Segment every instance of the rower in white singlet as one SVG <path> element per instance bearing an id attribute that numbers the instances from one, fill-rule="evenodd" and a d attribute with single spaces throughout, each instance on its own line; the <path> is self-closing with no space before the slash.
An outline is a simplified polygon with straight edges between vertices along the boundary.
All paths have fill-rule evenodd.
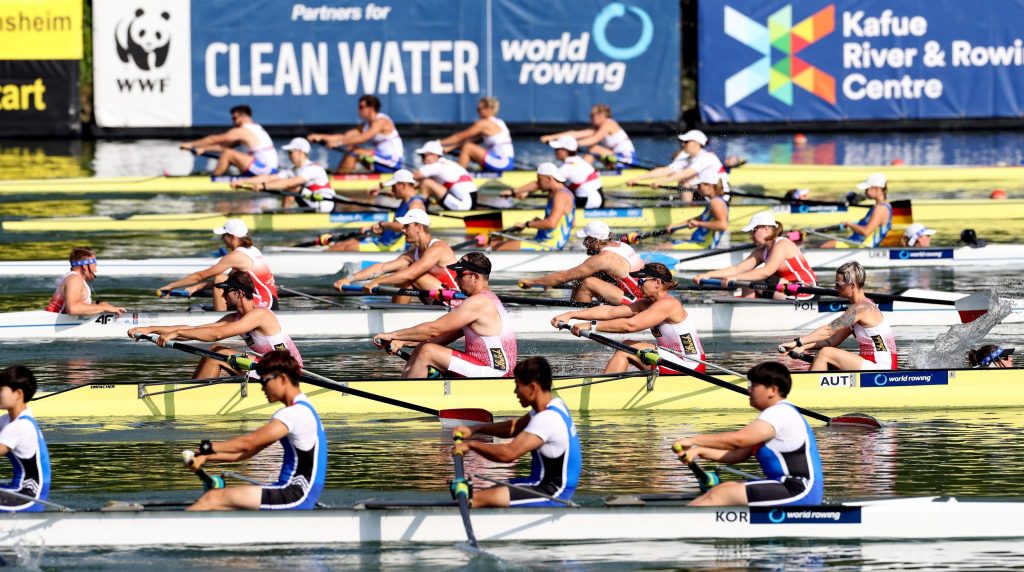
<path id="1" fill-rule="evenodd" d="M 589 209 L 602 208 L 604 201 L 603 190 L 600 176 L 593 166 L 582 158 L 577 156 L 578 144 L 576 140 L 570 137 L 563 137 L 548 143 L 555 151 L 555 156 L 561 163 L 558 168 L 566 180 L 565 184 L 574 194 L 576 198 L 576 207 Z"/>
<path id="2" fill-rule="evenodd" d="M 224 175 L 232 165 L 244 176 L 255 176 L 272 174 L 277 172 L 279 161 L 277 152 L 269 135 L 262 126 L 254 122 L 251 108 L 247 105 L 239 105 L 231 108 L 231 116 L 234 127 L 222 133 L 208 136 L 181 144 L 180 148 L 201 155 L 207 154 L 217 156 L 217 164 L 212 174 L 216 176 Z M 244 147 L 246 151 L 240 151 L 235 147 Z"/>
<path id="3" fill-rule="evenodd" d="M 669 165 L 658 167 L 625 182 L 627 186 L 642 185 L 648 185 L 652 187 L 659 187 L 669 185 L 680 185 L 684 187 L 692 187 L 696 185 L 699 177 L 702 173 L 725 173 L 726 170 L 718 156 L 705 148 L 708 142 L 707 136 L 699 130 L 691 130 L 678 136 L 681 143 L 681 149 Z M 688 189 L 683 192 L 681 199 L 685 201 L 691 201 L 694 193 Z"/>
<path id="4" fill-rule="evenodd" d="M 295 198 L 302 206 L 315 209 L 319 212 L 328 213 L 333 210 L 335 193 L 325 169 L 308 157 L 311 151 L 310 143 L 305 138 L 294 138 L 287 144 L 281 148 L 288 153 L 293 168 L 271 175 L 262 175 L 231 182 L 231 188 L 244 188 L 256 191 L 275 192 L 289 191 L 301 195 Z M 289 207 L 292 203 L 293 196 L 284 196 L 283 206 Z"/>
<path id="5" fill-rule="evenodd" d="M 359 98 L 357 108 L 361 121 L 360 125 L 341 134 L 314 133 L 309 135 L 308 140 L 313 143 L 321 143 L 331 148 L 340 148 L 344 155 L 336 170 L 340 173 L 350 173 L 356 171 L 357 163 L 375 173 L 393 173 L 403 167 L 404 145 L 393 120 L 381 111 L 380 99 L 372 95 L 364 95 Z M 372 144 L 372 148 L 362 147 L 367 143 Z"/>
<path id="6" fill-rule="evenodd" d="M 112 313 L 118 316 L 126 311 L 124 307 L 117 307 L 107 303 L 94 303 L 92 299 L 92 290 L 88 283 L 96 278 L 97 266 L 96 252 L 86 248 L 77 247 L 72 249 L 69 257 L 70 269 L 60 280 L 45 310 L 49 312 L 82 316 L 91 316 L 104 313 Z"/>
<path id="7" fill-rule="evenodd" d="M 444 152 L 440 141 L 434 140 L 426 143 L 415 151 L 422 159 L 423 165 L 412 174 L 419 183 L 421 195 L 427 200 L 432 199 L 447 210 L 466 211 L 475 207 L 477 196 L 477 188 L 470 173 L 458 163 L 444 158 Z"/>
<path id="8" fill-rule="evenodd" d="M 456 148 L 460 148 L 459 163 L 465 170 L 473 163 L 479 164 L 481 170 L 500 173 L 514 168 L 514 149 L 510 132 L 505 122 L 496 116 L 500 106 L 499 101 L 492 97 L 484 97 L 478 102 L 477 111 L 479 118 L 472 126 L 440 140 L 443 149 L 453 153 Z"/>
<path id="9" fill-rule="evenodd" d="M 375 335 L 374 343 L 392 353 L 396 352 L 406 343 L 418 343 L 403 373 L 405 378 L 426 378 L 430 367 L 467 377 L 510 377 L 517 360 L 517 343 L 511 320 L 497 296 L 489 290 L 488 279 L 492 265 L 484 254 L 472 251 L 447 268 L 455 272 L 461 290 L 467 297 L 461 305 L 436 320 L 413 327 Z M 465 337 L 465 351 L 454 350 L 445 346 L 461 337 Z"/>
<path id="10" fill-rule="evenodd" d="M 570 137 L 576 139 L 579 147 L 589 147 L 588 152 L 582 157 L 589 163 L 599 162 L 608 168 L 618 168 L 632 166 L 638 160 L 634 145 L 627 133 L 612 117 L 611 107 L 606 104 L 596 104 L 591 109 L 590 115 L 593 128 L 567 131 L 541 136 L 541 142 L 548 143 L 564 137 Z"/>

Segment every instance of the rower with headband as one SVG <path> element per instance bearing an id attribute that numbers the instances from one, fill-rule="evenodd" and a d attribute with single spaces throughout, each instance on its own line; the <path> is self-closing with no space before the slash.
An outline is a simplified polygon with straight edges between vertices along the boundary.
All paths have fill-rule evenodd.
<path id="1" fill-rule="evenodd" d="M 967 355 L 969 365 L 973 368 L 1009 368 L 1013 367 L 1013 360 L 1014 348 L 1004 348 L 1000 346 L 992 344 L 988 344 L 982 346 L 976 350 L 970 350 Z"/>
<path id="2" fill-rule="evenodd" d="M 83 316 L 91 316 L 99 314 L 111 313 L 119 316 L 126 311 L 124 307 L 117 307 L 107 303 L 99 302 L 93 302 L 92 297 L 93 292 L 89 284 L 95 279 L 98 265 L 96 255 L 93 250 L 82 247 L 77 247 L 72 249 L 69 257 L 70 269 L 60 280 L 45 310 L 49 312 Z"/>

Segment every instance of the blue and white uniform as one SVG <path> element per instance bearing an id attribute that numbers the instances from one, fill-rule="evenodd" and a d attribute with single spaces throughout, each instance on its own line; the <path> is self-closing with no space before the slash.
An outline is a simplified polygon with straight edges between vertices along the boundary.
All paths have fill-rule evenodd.
<path id="1" fill-rule="evenodd" d="M 42 500 L 47 500 L 50 486 L 51 474 L 48 450 L 44 439 L 30 409 L 26 408 L 13 422 L 8 414 L 0 417 L 0 443 L 10 450 L 6 456 L 13 468 L 13 479 L 1 488 Z M 42 512 L 45 507 L 41 504 L 14 498 L 0 493 L 0 512 Z"/>
<path id="2" fill-rule="evenodd" d="M 391 121 L 391 131 L 387 133 L 377 133 L 370 139 L 374 146 L 375 154 L 371 156 L 362 157 L 364 163 L 375 172 L 382 173 L 393 173 L 402 168 L 404 152 L 404 145 L 393 121 Z M 361 126 L 361 131 L 370 130 L 371 122 L 364 122 Z M 376 118 L 383 118 L 390 121 L 390 117 L 383 113 L 377 113 Z"/>
<path id="3" fill-rule="evenodd" d="M 870 236 L 866 237 L 857 233 L 852 233 L 848 239 L 863 243 L 865 247 L 874 248 L 881 244 L 892 227 L 893 209 L 891 203 L 884 203 L 882 206 L 888 210 L 889 215 L 885 222 L 878 227 Z M 861 226 L 866 225 L 870 219 L 878 205 L 871 207 L 867 213 L 857 224 Z M 856 247 L 851 244 L 846 247 Z"/>
<path id="4" fill-rule="evenodd" d="M 756 457 L 767 479 L 746 482 L 747 499 L 751 506 L 813 505 L 821 504 L 823 499 L 823 475 L 821 461 L 813 431 L 799 412 L 792 404 L 784 400 L 762 411 L 758 419 L 771 425 L 775 431 L 775 437 L 755 449 Z"/>
<path id="5" fill-rule="evenodd" d="M 405 249 L 405 237 L 402 232 L 384 228 L 382 234 L 368 236 L 360 241 L 359 252 L 397 252 Z M 400 203 L 394 212 L 392 220 L 403 217 L 412 209 L 420 209 L 426 211 L 427 206 L 424 198 L 418 194 Z"/>
<path id="6" fill-rule="evenodd" d="M 248 154 L 253 158 L 243 175 L 248 176 L 253 176 L 273 174 L 277 172 L 279 164 L 279 157 L 276 149 L 270 136 L 261 125 L 254 123 L 246 123 L 241 127 L 253 133 L 257 139 L 257 144 L 255 148 L 248 150 Z"/>
<path id="7" fill-rule="evenodd" d="M 495 117 L 488 118 L 500 128 L 499 132 L 493 135 L 488 135 L 483 138 L 483 145 L 487 151 L 482 167 L 484 171 L 497 172 L 503 172 L 514 168 L 514 149 L 509 129 L 503 120 Z"/>
<path id="8" fill-rule="evenodd" d="M 633 143 L 628 135 L 621 127 L 619 130 L 606 136 L 601 142 L 601 145 L 613 151 L 617 162 L 628 165 L 633 165 L 637 160 L 637 155 Z"/>
<path id="9" fill-rule="evenodd" d="M 678 244 L 696 245 L 702 248 L 709 249 L 727 248 L 730 244 L 730 240 L 729 231 L 712 230 L 708 228 L 700 227 L 696 227 L 693 231 L 688 239 L 672 242 Z M 726 210 L 726 219 L 728 222 L 729 203 L 722 196 L 716 196 L 706 199 L 706 205 L 704 211 L 696 218 L 700 221 L 706 222 L 714 220 L 712 208 L 712 203 L 717 200 L 722 202 Z"/>
<path id="10" fill-rule="evenodd" d="M 541 446 L 531 452 L 532 461 L 530 477 L 510 480 L 510 482 L 563 500 L 570 500 L 578 484 L 582 463 L 580 444 L 578 434 L 566 404 L 559 398 L 552 398 L 545 410 L 540 412 L 530 411 L 531 420 L 523 431 L 537 436 L 544 442 Z M 564 504 L 540 497 L 533 496 L 525 491 L 509 488 L 511 507 L 535 507 L 564 506 Z"/>
<path id="11" fill-rule="evenodd" d="M 272 417 L 288 427 L 288 434 L 280 440 L 284 456 L 278 480 L 273 484 L 262 486 L 260 510 L 313 509 L 318 501 L 325 483 L 327 463 L 327 440 L 321 420 L 306 396 L 300 393 L 291 405 L 278 410 Z"/>

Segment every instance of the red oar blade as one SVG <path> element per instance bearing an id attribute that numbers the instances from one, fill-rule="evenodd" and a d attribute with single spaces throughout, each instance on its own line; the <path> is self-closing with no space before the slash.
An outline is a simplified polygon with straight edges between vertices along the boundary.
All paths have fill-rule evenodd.
<path id="1" fill-rule="evenodd" d="M 881 423 L 874 417 L 870 415 L 862 413 L 848 413 L 832 418 L 829 422 L 830 427 L 841 429 L 854 429 L 873 430 L 882 428 Z"/>
<path id="2" fill-rule="evenodd" d="M 979 318 L 988 312 L 990 308 L 991 296 L 988 292 L 978 292 L 956 300 L 955 306 L 959 314 L 962 323 L 969 323 Z"/>
<path id="3" fill-rule="evenodd" d="M 474 408 L 461 408 L 457 409 L 448 409 L 439 411 L 438 417 L 440 418 L 443 426 L 447 428 L 454 428 L 463 425 L 472 426 L 474 425 L 493 422 L 493 415 L 488 411 L 484 409 Z"/>

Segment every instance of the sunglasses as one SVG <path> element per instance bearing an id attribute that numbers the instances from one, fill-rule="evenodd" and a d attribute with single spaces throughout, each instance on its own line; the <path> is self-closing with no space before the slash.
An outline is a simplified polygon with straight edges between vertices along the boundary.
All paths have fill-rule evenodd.
<path id="1" fill-rule="evenodd" d="M 850 284 L 849 282 L 838 282 L 838 281 L 834 283 L 834 288 L 837 290 L 841 289 Z"/>
<path id="2" fill-rule="evenodd" d="M 281 376 L 283 374 L 276 372 L 266 376 L 262 376 L 258 378 L 258 380 L 261 386 L 265 386 L 268 383 L 276 378 Z"/>

